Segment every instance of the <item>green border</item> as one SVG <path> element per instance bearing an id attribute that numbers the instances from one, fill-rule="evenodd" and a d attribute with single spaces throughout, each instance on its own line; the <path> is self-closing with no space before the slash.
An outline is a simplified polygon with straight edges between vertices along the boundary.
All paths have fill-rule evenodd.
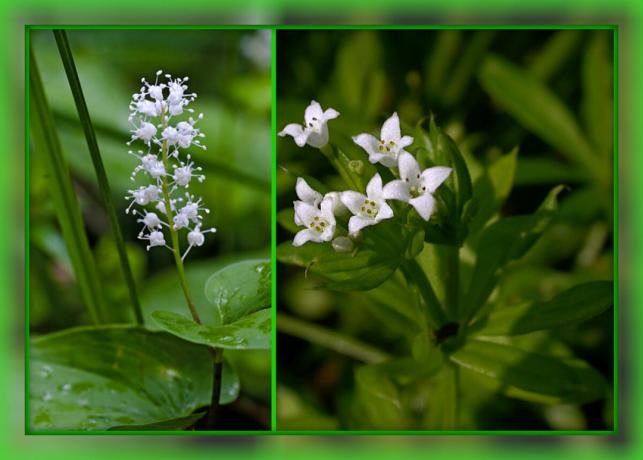
<path id="1" fill-rule="evenodd" d="M 25 214 L 24 219 L 25 255 L 24 291 L 25 301 L 25 354 L 24 358 L 25 372 L 25 434 L 33 436 L 76 435 L 103 435 L 134 436 L 143 435 L 166 436 L 193 436 L 197 437 L 217 435 L 234 437 L 241 436 L 306 436 L 310 435 L 329 436 L 460 436 L 570 436 L 609 436 L 620 435 L 618 387 L 618 293 L 619 235 L 618 180 L 619 92 L 619 24 L 565 24 L 555 25 L 533 24 L 465 24 L 400 25 L 376 24 L 354 25 L 347 24 L 335 25 L 304 24 L 290 25 L 262 24 L 214 25 L 67 25 L 62 24 L 48 25 L 38 24 L 24 25 L 25 43 L 24 56 L 25 82 L 24 107 L 25 147 Z M 511 30 L 556 30 L 571 29 L 594 30 L 613 30 L 614 98 L 614 253 L 614 358 L 614 430 L 421 430 L 365 431 L 343 430 L 277 430 L 277 368 L 276 357 L 277 345 L 276 314 L 277 310 L 276 291 L 277 270 L 276 253 L 276 112 L 277 108 L 276 91 L 277 80 L 276 67 L 277 30 L 314 30 L 357 30 L 362 29 L 385 30 L 432 30 L 455 29 L 475 30 L 480 29 Z M 129 29 L 172 30 L 192 29 L 197 30 L 252 30 L 267 29 L 272 30 L 272 108 L 271 112 L 272 140 L 271 228 L 273 331 L 273 343 L 271 355 L 271 430 L 205 431 L 98 431 L 54 430 L 34 432 L 29 430 L 29 261 L 29 89 L 28 81 L 29 69 L 28 59 L 30 31 L 43 29 L 94 30 L 125 30 Z"/>

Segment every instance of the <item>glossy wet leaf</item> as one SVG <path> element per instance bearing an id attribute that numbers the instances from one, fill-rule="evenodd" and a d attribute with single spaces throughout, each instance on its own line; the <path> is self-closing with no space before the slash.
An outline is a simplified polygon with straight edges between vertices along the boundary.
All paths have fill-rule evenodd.
<path id="1" fill-rule="evenodd" d="M 237 262 L 220 269 L 210 276 L 205 284 L 205 294 L 209 302 L 215 305 L 222 324 L 229 324 L 252 313 L 270 306 L 271 302 L 271 267 L 269 259 L 256 259 Z"/>
<path id="2" fill-rule="evenodd" d="M 100 430 L 122 425 L 143 425 L 189 416 L 196 409 L 210 404 L 212 377 L 212 358 L 205 347 L 188 343 L 165 332 L 154 332 L 142 328 L 126 326 L 78 327 L 32 340 L 30 351 L 30 377 L 29 400 L 30 426 L 32 430 Z M 222 384 L 221 403 L 226 404 L 236 399 L 239 391 L 238 378 L 231 368 L 225 364 Z"/>
<path id="3" fill-rule="evenodd" d="M 182 430 L 192 426 L 201 418 L 206 415 L 206 412 L 198 412 L 188 416 L 156 422 L 148 424 L 138 425 L 126 425 L 116 426 L 108 429 L 114 431 L 126 431 L 131 430 L 136 431 L 151 430 L 149 431 L 164 430 Z"/>
<path id="4" fill-rule="evenodd" d="M 566 290 L 547 302 L 531 302 L 519 305 L 497 309 L 491 313 L 489 317 L 480 321 L 480 329 L 475 331 L 477 335 L 518 335 L 540 330 L 549 329 L 566 326 L 587 320 L 605 311 L 613 302 L 613 283 L 608 281 L 598 281 L 578 285 Z"/>
<path id="5" fill-rule="evenodd" d="M 483 87 L 500 106 L 514 117 L 528 130 L 537 135 L 563 154 L 571 161 L 590 171 L 598 177 L 602 177 L 604 173 L 596 161 L 596 155 L 571 112 L 553 92 L 531 74 L 498 56 L 490 55 L 484 60 L 478 75 Z"/>
<path id="6" fill-rule="evenodd" d="M 158 311 L 153 313 L 152 317 L 160 327 L 174 335 L 190 342 L 226 349 L 268 349 L 271 345 L 271 326 L 272 320 L 271 309 L 267 308 L 247 315 L 235 322 L 220 326 L 214 326 L 199 324 L 184 316 L 171 312 Z"/>
<path id="7" fill-rule="evenodd" d="M 470 340 L 467 344 L 452 354 L 449 358 L 457 364 L 484 377 L 488 384 L 493 386 L 508 396 L 529 401 L 553 404 L 562 403 L 585 403 L 606 397 L 606 380 L 594 369 L 585 362 L 578 359 L 546 356 L 541 354 L 527 352 L 511 346 L 478 340 Z"/>
<path id="8" fill-rule="evenodd" d="M 479 240 L 477 258 L 469 289 L 464 297 L 463 310 L 466 318 L 472 318 L 487 299 L 498 282 L 498 270 L 510 261 L 522 257 L 533 245 L 546 229 L 554 215 L 557 207 L 557 197 L 563 187 L 559 186 L 552 189 L 539 208 L 534 214 L 505 218 L 491 225 L 484 230 Z"/>

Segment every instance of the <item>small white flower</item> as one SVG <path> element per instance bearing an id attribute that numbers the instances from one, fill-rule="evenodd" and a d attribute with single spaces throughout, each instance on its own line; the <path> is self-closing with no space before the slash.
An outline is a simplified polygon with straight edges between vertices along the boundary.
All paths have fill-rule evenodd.
<path id="1" fill-rule="evenodd" d="M 144 223 L 145 226 L 150 230 L 161 227 L 161 221 L 157 214 L 153 212 L 148 212 L 146 211 L 144 216 L 143 219 L 139 219 L 138 221 Z"/>
<path id="2" fill-rule="evenodd" d="M 341 193 L 341 200 L 353 215 L 349 220 L 349 235 L 355 235 L 363 228 L 367 226 L 374 225 L 385 219 L 389 219 L 393 217 L 393 210 L 386 202 L 382 194 L 382 181 L 379 174 L 375 174 L 367 185 L 366 191 L 366 195 L 353 191 L 346 191 Z"/>
<path id="3" fill-rule="evenodd" d="M 321 194 L 310 187 L 304 178 L 297 178 L 295 190 L 298 197 L 302 202 L 312 205 L 314 207 L 318 207 L 324 197 Z M 304 225 L 295 212 L 294 220 L 295 224 L 299 226 L 303 226 Z"/>
<path id="4" fill-rule="evenodd" d="M 385 121 L 381 129 L 380 139 L 375 138 L 372 134 L 363 133 L 353 137 L 353 141 L 361 147 L 368 153 L 370 162 L 374 164 L 378 162 L 390 168 L 396 166 L 399 154 L 404 151 L 403 149 L 413 143 L 413 138 L 409 136 L 405 136 L 401 137 L 400 124 L 396 111 L 392 116 Z"/>
<path id="5" fill-rule="evenodd" d="M 190 220 L 187 216 L 187 215 L 181 212 L 179 212 L 173 217 L 174 229 L 178 230 L 189 226 Z"/>
<path id="6" fill-rule="evenodd" d="M 161 115 L 162 109 L 162 103 L 158 101 L 155 102 L 144 99 L 136 102 L 136 111 L 144 115 L 152 117 L 157 117 Z"/>
<path id="7" fill-rule="evenodd" d="M 332 202 L 332 211 L 335 216 L 343 216 L 348 214 L 348 210 L 341 200 L 341 193 L 336 191 L 332 191 L 325 194 L 324 197 L 330 199 Z"/>
<path id="8" fill-rule="evenodd" d="M 295 214 L 303 226 L 308 227 L 298 232 L 293 241 L 293 245 L 298 247 L 309 241 L 318 242 L 324 242 L 331 241 L 335 232 L 336 224 L 335 217 L 332 212 L 332 202 L 328 199 L 322 200 L 319 208 L 303 201 L 294 201 Z"/>
<path id="9" fill-rule="evenodd" d="M 166 128 L 165 128 L 163 132 L 162 133 L 162 139 L 166 141 L 167 141 L 168 145 L 174 145 L 178 143 L 179 133 L 177 129 L 174 127 L 170 126 Z"/>
<path id="10" fill-rule="evenodd" d="M 210 233 L 208 232 L 215 233 L 217 229 L 213 227 L 207 230 L 201 231 L 200 229 L 200 225 L 198 225 L 188 233 L 187 238 L 189 245 L 182 257 L 182 261 L 193 246 L 199 247 L 203 245 L 205 241 L 204 233 Z"/>
<path id="11" fill-rule="evenodd" d="M 199 182 L 203 182 L 205 180 L 205 176 L 202 174 L 194 174 L 194 172 L 198 172 L 203 169 L 199 167 L 194 168 L 194 163 L 190 161 L 191 158 L 189 154 L 187 157 L 188 163 L 186 164 L 180 161 L 180 166 L 174 165 L 175 170 L 173 176 L 175 184 L 182 187 L 188 187 L 190 182 L 193 177 L 197 179 Z"/>
<path id="12" fill-rule="evenodd" d="M 313 100 L 310 105 L 306 108 L 304 116 L 304 126 L 294 123 L 286 125 L 284 129 L 277 134 L 282 137 L 288 135 L 292 136 L 299 147 L 302 147 L 307 144 L 313 147 L 320 148 L 327 144 L 329 136 L 327 124 L 329 120 L 337 118 L 340 114 L 334 109 L 330 108 L 325 111 L 323 111 L 319 103 Z"/>
<path id="13" fill-rule="evenodd" d="M 132 131 L 133 134 L 130 143 L 136 139 L 140 139 L 148 145 L 150 144 L 157 132 L 157 128 L 152 124 L 148 122 L 141 122 L 139 127 Z"/>
<path id="14" fill-rule="evenodd" d="M 157 200 L 160 193 L 160 189 L 156 186 L 150 185 L 146 187 L 142 186 L 137 189 L 133 190 L 129 190 L 129 198 L 132 198 L 132 201 L 126 210 L 128 214 L 131 208 L 134 204 L 144 206 L 152 202 Z"/>
<path id="15" fill-rule="evenodd" d="M 207 214 L 209 214 L 210 210 L 201 206 L 202 197 L 195 201 L 193 201 L 195 197 L 188 194 L 186 194 L 187 200 L 186 204 L 179 210 L 179 213 L 184 215 L 190 220 L 195 223 L 199 223 L 202 218 L 199 213 L 199 211 L 203 211 Z"/>
<path id="16" fill-rule="evenodd" d="M 150 244 L 145 248 L 149 251 L 151 247 L 161 246 L 165 246 L 165 239 L 163 233 L 160 231 L 153 231 L 148 235 L 139 235 L 139 239 L 148 240 Z"/>
<path id="17" fill-rule="evenodd" d="M 151 97 L 157 101 L 162 101 L 164 98 L 163 93 L 163 89 L 165 85 L 150 85 L 148 88 L 148 93 Z"/>
<path id="18" fill-rule="evenodd" d="M 427 222 L 430 218 L 435 206 L 435 200 L 432 194 L 448 177 L 453 169 L 442 166 L 436 166 L 421 171 L 418 163 L 412 155 L 406 152 L 400 154 L 398 163 L 400 176 L 401 179 L 389 182 L 383 189 L 383 195 L 385 199 L 394 199 L 406 202 L 413 206 L 421 217 Z"/>

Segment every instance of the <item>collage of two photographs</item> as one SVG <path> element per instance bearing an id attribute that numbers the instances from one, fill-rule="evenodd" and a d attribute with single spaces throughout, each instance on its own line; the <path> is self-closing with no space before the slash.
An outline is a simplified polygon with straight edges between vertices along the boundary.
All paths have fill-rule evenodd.
<path id="1" fill-rule="evenodd" d="M 611 26 L 530 28 L 472 27 L 395 28 L 359 27 L 296 28 L 82 27 L 26 27 L 27 220 L 25 342 L 26 434 L 132 433 L 239 434 L 513 432 L 607 433 L 615 431 L 617 385 L 615 279 L 617 200 L 615 113 L 617 29 Z"/>

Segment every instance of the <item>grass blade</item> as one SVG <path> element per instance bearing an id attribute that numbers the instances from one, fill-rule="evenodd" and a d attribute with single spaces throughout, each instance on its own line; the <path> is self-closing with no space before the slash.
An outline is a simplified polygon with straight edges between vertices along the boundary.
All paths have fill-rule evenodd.
<path id="1" fill-rule="evenodd" d="M 50 173 L 52 198 L 58 219 L 69 253 L 76 278 L 82 298 L 94 323 L 101 323 L 103 303 L 101 293 L 101 287 L 87 237 L 84 228 L 79 204 L 72 185 L 69 169 L 64 159 L 51 112 L 46 99 L 42 82 L 32 49 L 30 49 L 30 68 L 29 77 L 30 89 L 29 108 L 31 116 L 31 139 L 36 150 L 46 163 Z"/>
<path id="2" fill-rule="evenodd" d="M 117 249 L 122 271 L 127 285 L 134 314 L 137 324 L 143 325 L 143 316 L 133 276 L 119 224 L 108 181 L 90 116 L 87 107 L 69 43 L 65 31 L 59 29 L 53 31 L 61 58 L 74 99 L 82 128 L 84 132 L 102 197 L 109 219 L 111 229 Z"/>

